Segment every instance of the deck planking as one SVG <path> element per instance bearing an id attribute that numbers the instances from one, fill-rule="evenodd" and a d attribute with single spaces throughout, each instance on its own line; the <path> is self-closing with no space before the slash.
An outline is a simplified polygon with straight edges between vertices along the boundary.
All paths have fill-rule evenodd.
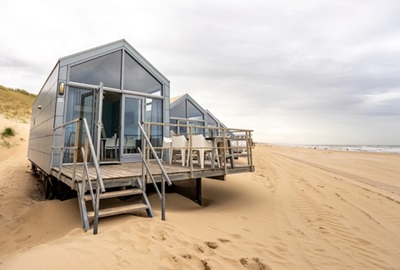
<path id="1" fill-rule="evenodd" d="M 118 181 L 123 181 L 120 183 L 126 183 L 126 181 L 131 181 L 137 178 L 142 178 L 142 163 L 137 163 L 102 164 L 100 166 L 100 171 L 104 182 L 106 186 L 119 186 Z M 181 166 L 181 163 L 173 163 L 171 166 L 168 162 L 163 162 L 163 167 L 172 181 L 192 179 L 204 177 L 217 177 L 224 176 L 225 172 L 224 168 L 218 168 L 212 169 L 209 163 L 204 169 L 201 169 L 199 165 L 194 164 L 192 173 L 190 167 Z M 83 170 L 84 168 L 82 164 L 77 164 L 76 169 L 75 182 L 73 179 L 73 172 L 74 170 L 73 165 L 64 165 L 61 170 L 61 175 L 59 175 L 59 168 L 54 166 L 51 174 L 68 185 L 73 188 L 75 188 L 76 183 L 81 182 L 83 178 Z M 227 173 L 230 174 L 235 173 L 250 172 L 253 170 L 250 166 L 237 164 L 234 169 L 228 166 Z M 157 182 L 161 177 L 161 170 L 157 163 L 152 161 L 148 164 L 152 174 Z M 93 181 L 97 179 L 96 171 L 94 165 L 88 165 L 89 169 L 90 179 Z"/>

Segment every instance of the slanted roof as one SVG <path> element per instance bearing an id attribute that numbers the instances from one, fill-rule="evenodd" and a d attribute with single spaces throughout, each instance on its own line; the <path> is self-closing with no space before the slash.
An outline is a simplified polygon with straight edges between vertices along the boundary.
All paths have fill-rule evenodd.
<path id="1" fill-rule="evenodd" d="M 189 100 L 198 110 L 202 112 L 205 117 L 204 121 L 208 124 L 208 118 L 210 118 L 223 127 L 226 127 L 223 123 L 208 110 L 203 108 L 200 104 L 195 101 L 190 95 L 186 93 L 186 94 L 183 95 L 170 98 L 170 109 L 172 110 L 187 100 Z M 183 116 L 182 116 L 181 118 L 187 118 Z"/>
<path id="2" fill-rule="evenodd" d="M 220 126 L 226 128 L 226 126 L 216 117 L 207 109 L 206 110 L 206 111 L 209 117 L 211 118 L 218 123 L 219 123 Z"/>
<path id="3" fill-rule="evenodd" d="M 178 96 L 172 97 L 170 99 L 170 104 L 172 104 L 176 101 L 182 97 L 184 96 L 182 95 Z"/>
<path id="4" fill-rule="evenodd" d="M 70 65 L 74 65 L 111 53 L 122 49 L 127 52 L 141 65 L 155 77 L 163 83 L 169 85 L 170 83 L 168 79 L 159 71 L 146 59 L 124 39 L 122 39 L 117 41 L 103 45 L 90 49 L 63 57 L 59 59 L 60 68 Z"/>

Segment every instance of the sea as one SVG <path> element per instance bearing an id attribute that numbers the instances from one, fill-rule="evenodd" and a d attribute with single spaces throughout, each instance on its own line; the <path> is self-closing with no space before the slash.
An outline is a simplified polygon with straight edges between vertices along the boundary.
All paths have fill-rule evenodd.
<path id="1" fill-rule="evenodd" d="M 298 145 L 298 146 L 306 148 L 318 149 L 327 150 L 347 151 L 358 152 L 364 152 L 385 153 L 389 153 L 400 154 L 400 145 Z"/>

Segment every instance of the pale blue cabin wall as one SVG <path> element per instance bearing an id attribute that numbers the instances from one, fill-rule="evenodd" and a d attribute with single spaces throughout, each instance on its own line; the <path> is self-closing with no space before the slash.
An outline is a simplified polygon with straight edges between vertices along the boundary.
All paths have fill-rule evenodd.
<path id="1" fill-rule="evenodd" d="M 47 173 L 50 173 L 51 165 L 51 160 L 53 137 L 53 132 L 56 110 L 58 86 L 59 64 L 57 64 L 48 78 L 35 100 L 32 107 L 32 111 L 30 133 L 28 148 L 28 159 L 38 166 L 42 170 Z"/>

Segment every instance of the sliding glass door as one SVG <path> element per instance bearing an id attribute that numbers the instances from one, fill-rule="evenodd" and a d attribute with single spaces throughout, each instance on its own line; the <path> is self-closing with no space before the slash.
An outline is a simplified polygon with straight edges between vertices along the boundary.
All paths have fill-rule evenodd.
<path id="1" fill-rule="evenodd" d="M 123 95 L 121 126 L 122 127 L 120 140 L 121 150 L 121 161 L 134 161 L 140 159 L 137 148 L 142 148 L 141 133 L 138 124 L 142 122 L 144 117 L 144 98 L 128 95 Z"/>

